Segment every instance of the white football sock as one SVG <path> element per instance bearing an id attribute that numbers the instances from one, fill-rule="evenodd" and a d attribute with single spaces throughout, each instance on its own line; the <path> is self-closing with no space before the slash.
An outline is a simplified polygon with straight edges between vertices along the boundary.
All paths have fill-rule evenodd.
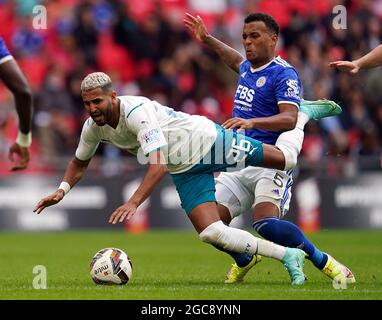
<path id="1" fill-rule="evenodd" d="M 282 133 L 278 138 L 275 144 L 283 153 L 285 158 L 285 165 L 284 170 L 288 170 L 294 168 L 297 163 L 297 158 L 301 150 L 303 142 L 304 136 L 304 126 L 309 120 L 308 116 L 304 112 L 299 112 L 297 121 L 296 126 L 293 130 L 287 131 Z"/>
<path id="2" fill-rule="evenodd" d="M 270 241 L 264 239 L 258 238 L 256 238 L 258 242 L 258 253 L 261 255 L 274 258 L 278 260 L 281 260 L 284 256 L 286 251 L 286 247 L 281 246 Z"/>
<path id="3" fill-rule="evenodd" d="M 304 128 L 307 122 L 309 122 L 309 117 L 306 113 L 298 111 L 298 116 L 296 124 L 296 128 L 298 128 L 302 130 L 304 130 Z"/>
<path id="4" fill-rule="evenodd" d="M 273 243 L 269 241 L 258 238 L 248 232 L 238 229 L 226 226 L 222 221 L 218 221 L 211 224 L 200 233 L 199 235 L 202 241 L 218 246 L 226 250 L 239 253 L 248 253 L 254 255 L 258 254 L 280 260 L 284 257 L 286 248 L 282 246 Z"/>

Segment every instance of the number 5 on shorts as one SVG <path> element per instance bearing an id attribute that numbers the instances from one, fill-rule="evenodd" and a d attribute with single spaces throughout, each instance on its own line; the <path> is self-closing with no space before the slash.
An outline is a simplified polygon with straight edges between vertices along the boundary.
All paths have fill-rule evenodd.
<path id="1" fill-rule="evenodd" d="M 278 172 L 277 171 L 273 179 L 274 184 L 280 188 L 284 187 L 283 186 L 283 176 Z"/>

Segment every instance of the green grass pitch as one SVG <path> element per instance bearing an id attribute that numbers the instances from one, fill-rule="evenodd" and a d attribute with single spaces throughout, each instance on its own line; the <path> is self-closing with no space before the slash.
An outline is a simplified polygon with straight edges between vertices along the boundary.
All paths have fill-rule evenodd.
<path id="1" fill-rule="evenodd" d="M 322 249 L 327 251 L 350 267 L 356 276 L 357 283 L 342 290 L 334 289 L 330 280 L 306 261 L 305 272 L 309 280 L 301 287 L 291 286 L 289 278 L 281 263 L 273 259 L 265 258 L 247 276 L 244 283 L 237 285 L 227 285 L 223 283 L 225 274 L 232 262 L 229 256 L 200 241 L 193 231 L 152 231 L 138 236 L 121 231 L 109 232 L 97 231 L 57 233 L 16 233 L 4 232 L 0 233 L 0 258 L 1 263 L 0 284 L 0 299 L 126 299 L 132 300 L 181 299 L 257 300 L 262 299 L 342 299 L 365 299 L 369 300 L 382 299 L 382 232 L 372 231 L 323 231 L 310 235 L 310 239 Z M 92 256 L 100 249 L 106 247 L 118 247 L 128 253 L 133 263 L 134 273 L 132 281 L 124 286 L 98 286 L 93 283 L 89 274 L 89 263 Z M 35 265 L 44 265 L 47 270 L 47 289 L 34 289 L 32 285 L 35 275 L 32 271 Z"/>

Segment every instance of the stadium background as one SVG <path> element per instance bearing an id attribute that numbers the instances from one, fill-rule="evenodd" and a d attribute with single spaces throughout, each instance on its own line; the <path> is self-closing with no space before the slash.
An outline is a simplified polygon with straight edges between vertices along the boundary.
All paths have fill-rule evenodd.
<path id="1" fill-rule="evenodd" d="M 307 232 L 327 228 L 382 228 L 382 177 L 381 172 L 382 94 L 381 70 L 377 68 L 352 77 L 328 67 L 328 62 L 340 59 L 356 59 L 381 43 L 382 1 L 355 0 L 351 1 L 314 0 L 163 0 L 115 1 L 91 0 L 87 1 L 67 0 L 46 1 L 26 0 L 0 0 L 1 35 L 29 80 L 35 96 L 33 126 L 32 159 L 28 170 L 18 173 L 10 173 L 7 152 L 17 133 L 17 119 L 11 94 L 0 83 L 0 230 L 60 230 L 80 228 L 123 228 L 108 225 L 106 221 L 111 212 L 124 201 L 137 185 L 145 170 L 128 154 L 109 145 L 100 147 L 86 177 L 69 195 L 62 204 L 47 210 L 45 215 L 35 216 L 31 210 L 40 198 L 54 191 L 61 179 L 67 162 L 74 153 L 85 114 L 79 93 L 80 81 L 89 72 L 102 70 L 111 76 L 118 94 L 146 95 L 178 110 L 205 115 L 218 123 L 229 117 L 237 78 L 212 52 L 192 41 L 183 24 L 184 11 L 199 14 L 205 22 L 211 34 L 242 52 L 241 34 L 244 17 L 250 12 L 259 11 L 272 14 L 281 27 L 277 53 L 297 68 L 303 83 L 303 98 L 312 100 L 326 97 L 335 100 L 344 108 L 341 116 L 308 123 L 303 148 L 295 174 L 294 200 L 288 219 L 295 221 Z M 132 222 L 125 226 L 128 231 L 139 232 L 154 228 L 192 228 L 180 209 L 176 191 L 167 177 Z M 47 29 L 37 30 L 32 28 L 33 8 L 40 3 L 47 8 Z M 347 29 L 333 29 L 334 5 L 345 5 L 347 9 Z M 246 215 L 237 225 L 250 226 L 250 216 Z"/>

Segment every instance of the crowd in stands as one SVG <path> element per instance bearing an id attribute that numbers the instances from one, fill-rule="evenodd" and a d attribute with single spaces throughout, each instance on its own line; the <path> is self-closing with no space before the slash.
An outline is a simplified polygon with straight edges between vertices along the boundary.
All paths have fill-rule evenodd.
<path id="1" fill-rule="evenodd" d="M 44 0 L 0 0 L 0 34 L 30 82 L 35 98 L 31 171 L 38 169 L 38 163 L 43 163 L 45 167 L 61 158 L 73 155 L 84 120 L 86 116 L 80 94 L 80 81 L 89 72 L 104 71 L 112 77 L 116 91 L 121 95 L 144 95 L 181 111 L 205 115 L 219 123 L 230 117 L 237 78 L 212 52 L 191 39 L 183 24 L 184 12 L 200 15 L 213 35 L 243 53 L 241 34 L 244 17 L 250 12 L 265 12 L 272 15 L 280 25 L 281 30 L 277 49 L 280 56 L 297 68 L 303 84 L 303 98 L 310 100 L 325 98 L 336 100 L 343 108 L 343 115 L 311 123 L 307 126 L 301 161 L 309 166 L 324 164 L 327 173 L 336 175 L 352 167 L 342 165 L 348 160 L 357 162 L 355 169 L 379 169 L 381 164 L 382 118 L 382 89 L 381 70 L 377 68 L 353 77 L 329 67 L 328 61 L 356 59 L 382 42 L 382 6 L 380 1 L 366 0 L 196 0 Z M 8 146 L 17 134 L 12 96 L 0 85 L 0 163 L 7 157 Z M 33 29 L 33 7 L 43 5 L 47 10 L 47 29 Z M 337 4 L 346 7 L 345 29 L 333 28 L 333 19 L 337 15 L 331 11 Z M 127 156 L 124 152 L 107 145 L 100 147 L 98 153 L 109 160 Z"/>

